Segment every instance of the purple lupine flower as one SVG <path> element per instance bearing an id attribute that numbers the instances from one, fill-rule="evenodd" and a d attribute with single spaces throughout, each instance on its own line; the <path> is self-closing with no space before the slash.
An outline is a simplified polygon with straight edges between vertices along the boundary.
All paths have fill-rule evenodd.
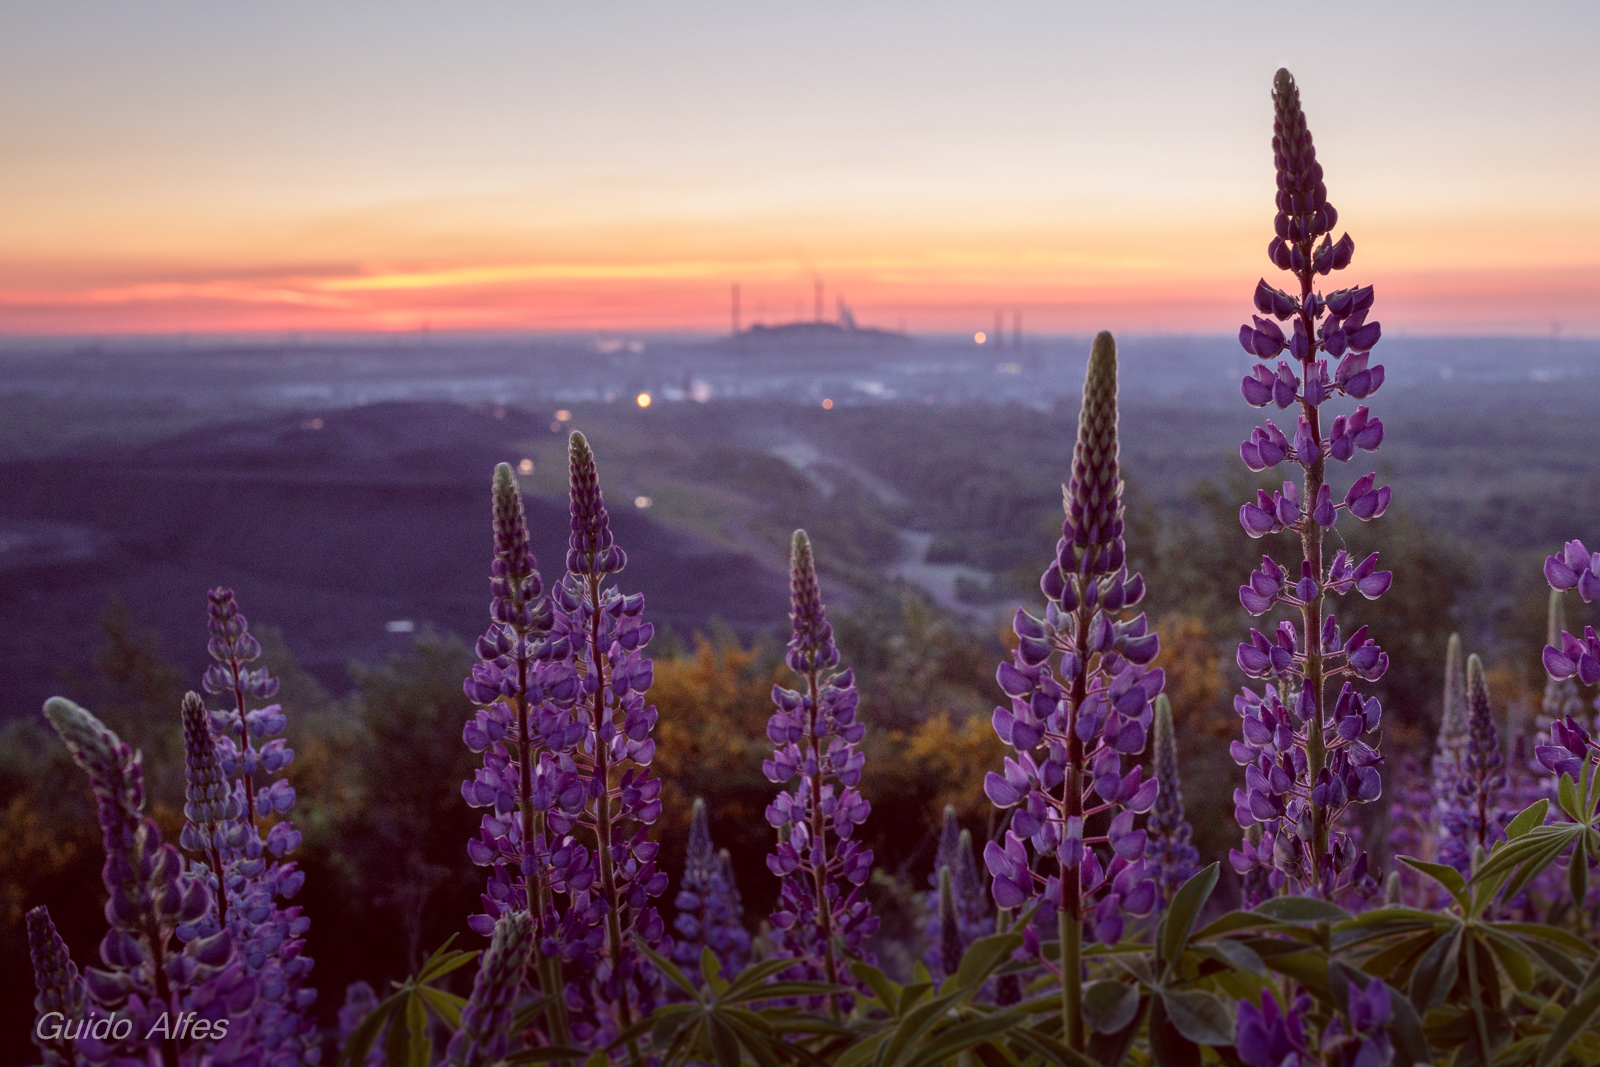
<path id="1" fill-rule="evenodd" d="M 543 748 L 531 773 L 530 806 L 544 817 L 545 840 L 535 842 L 522 871 L 543 865 L 551 893 L 564 897 L 565 905 L 541 931 L 540 953 L 561 962 L 565 981 L 564 1009 L 572 1015 L 571 1034 L 579 1041 L 601 1043 L 650 1011 L 660 992 L 660 977 L 635 950 L 636 937 L 668 954 L 673 945 L 651 900 L 666 890 L 669 876 L 655 865 L 660 847 L 646 836 L 662 810 L 661 781 L 650 776 L 657 710 L 644 699 L 654 672 L 643 651 L 655 628 L 643 619 L 643 595 L 624 595 L 607 579 L 625 565 L 626 555 L 613 541 L 591 449 L 582 434 L 574 432 L 570 439 L 571 526 L 567 574 L 551 593 L 553 622 L 546 656 L 563 655 L 565 667 L 553 677 L 563 704 L 545 701 L 539 712 L 538 732 Z M 508 893 L 491 885 L 490 898 L 505 899 Z"/>
<path id="2" fill-rule="evenodd" d="M 934 872 L 930 877 L 931 890 L 926 896 L 926 906 L 929 916 L 925 931 L 928 947 L 923 958 L 933 973 L 946 975 L 954 972 L 943 967 L 951 927 L 947 923 L 941 893 L 943 871 L 949 869 L 955 934 L 958 946 L 955 954 L 958 961 L 974 940 L 994 932 L 995 922 L 978 870 L 970 832 L 960 827 L 954 807 L 947 805 L 944 810 Z"/>
<path id="3" fill-rule="evenodd" d="M 1541 740 L 1548 739 L 1550 722 L 1564 719 L 1570 716 L 1580 718 L 1585 715 L 1584 703 L 1577 682 L 1570 674 L 1560 678 L 1547 674 L 1547 682 L 1543 693 L 1536 734 Z M 1552 588 L 1549 593 L 1546 643 L 1551 646 L 1560 646 L 1567 626 L 1564 591 Z"/>
<path id="4" fill-rule="evenodd" d="M 446 1061 L 452 1067 L 480 1067 L 502 1061 L 509 1049 L 515 1000 L 522 985 L 523 974 L 531 958 L 536 935 L 530 916 L 524 912 L 503 914 L 497 922 L 489 948 L 483 953 L 470 997 L 461 1012 L 460 1023 L 447 1048 Z"/>
<path id="5" fill-rule="evenodd" d="M 1154 868 L 1160 908 L 1165 908 L 1179 888 L 1199 870 L 1199 853 L 1192 841 L 1192 827 L 1186 818 L 1181 792 L 1176 741 L 1169 699 L 1164 693 L 1155 697 L 1152 772 L 1160 786 L 1146 825 L 1150 837 L 1146 855 Z"/>
<path id="6" fill-rule="evenodd" d="M 1009 910 L 1039 896 L 1041 918 L 1055 911 L 1060 937 L 1064 1029 L 1068 1046 L 1082 1048 L 1080 957 L 1084 923 L 1098 941 L 1111 945 L 1123 937 L 1127 917 L 1150 914 L 1158 894 L 1145 858 L 1147 834 L 1134 820 L 1154 806 L 1159 783 L 1125 762 L 1143 752 L 1153 715 L 1151 701 L 1164 685 L 1164 671 L 1147 668 L 1160 649 L 1143 613 L 1128 621 L 1122 615 L 1144 597 L 1144 579 L 1126 568 L 1121 480 L 1118 465 L 1116 349 L 1112 335 L 1102 332 L 1094 341 L 1088 363 L 1070 480 L 1064 491 L 1065 518 L 1056 556 L 1040 579 L 1047 603 L 1042 620 L 1019 609 L 1012 620 L 1019 647 L 997 670 L 997 681 L 1011 702 L 993 711 L 995 731 L 1017 754 L 985 779 L 985 793 L 996 808 L 1015 808 L 1004 841 L 989 841 L 984 856 L 996 905 Z M 1030 925 L 1025 947 L 1031 950 L 1039 943 Z"/>
<path id="7" fill-rule="evenodd" d="M 1274 78 L 1274 160 L 1278 183 L 1276 234 L 1267 250 L 1274 265 L 1293 274 L 1299 293 L 1281 291 L 1261 280 L 1254 296 L 1258 316 L 1239 333 L 1244 349 L 1262 360 L 1287 352 L 1273 373 L 1258 365 L 1241 388 L 1252 406 L 1299 407 L 1292 439 L 1275 427 L 1259 427 L 1243 445 L 1240 457 L 1255 470 L 1288 459 L 1302 475 L 1240 507 L 1240 523 L 1251 538 L 1283 532 L 1298 533 L 1304 555 L 1298 568 L 1286 568 L 1268 557 L 1240 590 L 1240 603 L 1254 616 L 1288 606 L 1300 621 L 1280 620 L 1267 635 L 1252 628 L 1236 659 L 1244 673 L 1265 683 L 1260 693 L 1246 687 L 1234 703 L 1243 720 L 1244 741 L 1233 743 L 1233 758 L 1246 768 L 1246 788 L 1235 791 L 1236 816 L 1242 827 L 1262 825 L 1260 842 L 1245 839 L 1229 858 L 1240 875 L 1266 867 L 1271 888 L 1332 895 L 1374 890 L 1365 855 L 1341 827 L 1349 804 L 1374 800 L 1381 794 L 1380 754 L 1362 739 L 1376 731 L 1381 712 L 1377 700 L 1358 695 L 1352 680 L 1376 681 L 1387 669 L 1388 657 L 1362 627 L 1342 640 L 1336 618 L 1323 610 L 1325 597 L 1355 592 L 1374 600 L 1390 588 L 1392 574 L 1377 570 L 1376 552 L 1357 562 L 1341 550 L 1326 560 L 1322 537 L 1343 510 L 1366 522 L 1384 514 L 1391 494 L 1371 473 L 1357 478 L 1338 502 L 1325 476 L 1328 459 L 1344 462 L 1381 444 L 1383 428 L 1365 405 L 1323 427 L 1321 406 L 1336 395 L 1365 400 L 1381 386 L 1385 372 L 1368 357 L 1382 330 L 1368 319 L 1374 298 L 1371 286 L 1346 288 L 1324 295 L 1314 289 L 1315 278 L 1348 267 L 1355 246 L 1347 234 L 1331 239 L 1338 215 L 1330 203 L 1293 77 L 1281 69 Z M 1325 683 L 1345 679 L 1331 708 Z"/>
<path id="8" fill-rule="evenodd" d="M 1504 839 L 1504 827 L 1517 812 L 1505 810 L 1503 793 L 1509 781 L 1500 738 L 1494 720 L 1481 659 L 1474 653 L 1467 662 L 1468 743 L 1461 752 L 1453 796 L 1440 812 L 1440 823 L 1444 836 L 1440 853 L 1441 861 L 1470 876 L 1476 853 L 1486 854 L 1495 844 Z"/>
<path id="9" fill-rule="evenodd" d="M 347 985 L 344 1002 L 337 1013 L 338 1044 L 341 1049 L 348 1047 L 350 1037 L 378 1006 L 379 1000 L 373 987 L 363 980 Z M 387 1061 L 384 1051 L 384 1026 L 376 1033 L 363 1061 L 363 1067 L 384 1067 Z"/>
<path id="10" fill-rule="evenodd" d="M 30 910 L 26 915 L 27 941 L 37 992 L 34 1002 L 36 1020 L 43 1020 L 53 1015 L 63 1027 L 87 1018 L 90 1010 L 87 989 L 66 945 L 54 926 L 46 907 L 41 905 Z M 37 1025 L 31 1030 L 32 1039 L 42 1052 L 45 1067 L 78 1064 L 78 1058 L 72 1041 L 63 1033 Z"/>
<path id="11" fill-rule="evenodd" d="M 794 790 L 781 790 L 765 812 L 767 820 L 778 832 L 778 845 L 766 859 L 770 871 L 781 879 L 780 898 L 770 920 L 780 933 L 783 952 L 797 960 L 793 973 L 837 984 L 844 976 L 839 955 L 871 962 L 864 943 L 879 924 L 860 892 L 871 872 L 873 853 L 855 837 L 855 829 L 869 816 L 871 808 L 858 789 L 865 757 L 857 750 L 866 730 L 857 713 L 859 700 L 851 669 L 838 670 L 840 658 L 821 597 L 811 543 L 803 529 L 793 534 L 790 579 L 792 636 L 787 646 L 786 665 L 803 679 L 803 691 L 774 686 L 771 695 L 777 709 L 768 720 L 767 737 L 774 743 L 773 757 L 762 764 L 767 779 L 782 787 L 794 780 Z"/>
<path id="12" fill-rule="evenodd" d="M 1364 991 L 1353 982 L 1347 983 L 1346 1012 L 1330 1022 L 1323 1032 L 1321 1063 L 1326 1067 L 1384 1067 L 1392 1061 L 1393 1049 L 1387 1030 L 1392 1011 L 1390 991 L 1383 981 L 1373 978 Z"/>
<path id="13" fill-rule="evenodd" d="M 245 851 L 246 829 L 241 822 L 245 807 L 241 793 L 234 790 L 223 771 L 210 716 L 198 694 L 185 693 L 181 709 L 185 759 L 186 790 L 184 810 L 186 821 L 180 835 L 180 846 L 209 871 L 208 885 L 214 896 L 218 910 L 218 926 L 227 924 L 228 863 Z"/>
<path id="14" fill-rule="evenodd" d="M 1543 651 L 1543 662 L 1547 672 L 1555 680 L 1565 680 L 1576 676 L 1583 685 L 1594 685 L 1600 681 L 1600 640 L 1592 626 L 1587 626 L 1581 639 L 1563 630 L 1559 636 L 1559 647 L 1553 638 Z M 1561 592 L 1576 588 L 1586 604 L 1600 596 L 1600 552 L 1590 553 L 1579 540 L 1566 543 L 1562 552 L 1547 558 L 1544 568 L 1545 575 L 1553 590 Z"/>
<path id="15" fill-rule="evenodd" d="M 741 970 L 748 958 L 751 943 L 749 934 L 742 924 L 742 903 L 732 878 L 731 859 L 725 851 L 719 853 L 712 842 L 706 805 L 703 799 L 696 797 L 692 811 L 684 874 L 675 902 L 678 912 L 673 926 L 678 935 L 674 948 L 674 960 L 688 967 L 691 975 L 696 974 L 703 949 L 710 948 L 719 962 L 723 974 L 730 976 Z"/>
<path id="16" fill-rule="evenodd" d="M 955 974 L 965 951 L 953 886 L 953 876 L 950 866 L 939 867 L 937 895 L 937 919 L 939 932 L 938 947 L 938 973 L 947 976 Z"/>
<path id="17" fill-rule="evenodd" d="M 1237 1033 L 1235 1047 L 1240 1060 L 1251 1067 L 1316 1067 L 1318 1059 L 1308 1048 L 1302 1015 L 1312 1007 L 1309 996 L 1301 994 L 1287 1011 L 1283 1010 L 1274 994 L 1269 990 L 1262 992 L 1260 1008 L 1247 999 L 1240 999 L 1237 1008 Z"/>
<path id="18" fill-rule="evenodd" d="M 479 834 L 466 845 L 472 862 L 490 869 L 481 913 L 469 917 L 468 924 L 478 934 L 491 937 L 499 919 L 518 910 L 527 912 L 537 928 L 532 957 L 542 990 L 564 990 L 560 959 L 544 952 L 544 943 L 557 938 L 561 922 L 555 886 L 587 883 L 589 850 L 575 841 L 566 825 L 559 833 L 551 828 L 549 814 L 556 807 L 567 820 L 581 812 L 586 796 L 572 750 L 585 738 L 585 727 L 572 713 L 581 689 L 569 637 L 552 635 L 555 614 L 531 550 L 520 489 L 508 463 L 494 469 L 492 488 L 493 553 L 490 570 L 490 625 L 476 643 L 477 662 L 462 687 L 466 695 L 479 708 L 463 728 L 463 741 L 484 763 L 460 789 L 470 807 L 490 809 L 480 817 Z M 558 1002 L 548 1014 L 551 1036 L 558 1045 L 570 1043 L 565 1014 Z"/>
<path id="19" fill-rule="evenodd" d="M 237 806 L 243 809 L 243 822 L 216 821 L 211 843 L 239 841 L 218 856 L 225 872 L 216 915 L 179 930 L 179 938 L 204 937 L 219 927 L 229 930 L 246 972 L 261 992 L 251 1017 L 252 1041 L 270 1051 L 262 1063 L 285 1067 L 317 1055 L 316 1023 L 311 1011 L 317 991 L 307 982 L 314 963 L 303 951 L 310 921 L 298 905 L 286 905 L 304 884 L 305 874 L 290 857 L 299 846 L 302 836 L 288 817 L 297 797 L 285 774 L 296 755 L 282 736 L 288 722 L 280 704 L 252 708 L 249 704 L 276 696 L 279 684 L 265 667 L 251 667 L 262 651 L 231 589 L 219 587 L 208 592 L 208 651 L 214 661 L 202 677 L 205 691 L 223 696 L 225 707 L 210 714 L 222 774 L 238 780 L 233 789 Z M 210 783 L 196 783 L 210 797 Z M 204 831 L 191 831 L 191 841 Z"/>
<path id="20" fill-rule="evenodd" d="M 1432 781 L 1431 824 L 1436 831 L 1444 812 L 1455 804 L 1462 756 L 1467 746 L 1470 734 L 1465 661 L 1461 639 L 1458 634 L 1452 633 L 1448 641 L 1441 717 L 1435 741 L 1435 750 L 1432 760 Z M 1437 858 L 1437 841 L 1430 835 L 1423 843 L 1427 851 L 1417 853 L 1422 858 L 1430 861 Z"/>
<path id="21" fill-rule="evenodd" d="M 248 1017 L 257 1000 L 256 984 L 237 957 L 233 935 L 225 929 L 175 945 L 178 927 L 203 921 L 213 910 L 213 897 L 201 875 L 188 871 L 176 847 L 164 843 L 155 821 L 145 815 L 141 756 L 88 711 L 59 696 L 48 701 L 43 711 L 77 763 L 89 776 L 107 855 L 102 877 L 109 896 L 105 911 L 110 926 L 99 948 L 104 968 L 89 968 L 83 978 L 87 993 L 102 1010 L 120 1014 L 134 1024 L 125 1041 L 80 1039 L 76 1050 L 85 1063 L 102 1064 L 119 1057 L 145 1058 L 158 1053 L 168 1064 L 197 1063 L 207 1055 L 239 1051 L 247 1035 L 241 1017 Z M 195 1043 L 180 1062 L 178 1041 L 169 1021 L 187 1010 L 229 1032 L 226 1044 Z"/>

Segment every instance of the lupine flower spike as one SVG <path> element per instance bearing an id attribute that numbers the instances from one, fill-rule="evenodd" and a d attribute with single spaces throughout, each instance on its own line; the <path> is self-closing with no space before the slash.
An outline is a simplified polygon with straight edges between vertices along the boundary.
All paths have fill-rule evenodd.
<path id="1" fill-rule="evenodd" d="M 548 813 L 555 804 L 567 818 L 582 809 L 583 797 L 575 762 L 567 754 L 583 737 L 586 729 L 571 714 L 581 688 L 568 638 L 550 636 L 555 616 L 531 550 L 520 489 L 508 463 L 496 466 L 492 484 L 493 553 L 490 570 L 490 624 L 475 646 L 478 659 L 462 689 L 479 708 L 462 732 L 465 745 L 483 758 L 483 767 L 462 784 L 462 796 L 471 807 L 491 809 L 481 817 L 478 837 L 467 844 L 472 861 L 491 870 L 481 912 L 467 920 L 475 932 L 490 937 L 499 919 L 516 911 L 528 911 L 538 933 L 534 943 L 534 966 L 544 991 L 564 989 L 560 960 L 541 951 L 540 940 L 554 936 L 558 919 L 554 891 L 560 878 L 554 869 L 558 855 L 570 871 L 587 870 L 588 849 L 553 840 Z M 556 1043 L 565 1044 L 569 1037 L 563 1004 L 558 997 L 547 1014 Z"/>
<path id="2" fill-rule="evenodd" d="M 774 710 L 766 731 L 774 746 L 772 758 L 763 762 L 765 777 L 782 787 L 794 782 L 794 790 L 782 789 L 765 813 L 768 821 L 778 832 L 778 844 L 766 861 L 771 872 L 782 880 L 779 900 L 771 918 L 782 939 L 783 952 L 797 960 L 794 975 L 837 983 L 844 977 L 844 959 L 870 960 L 864 942 L 879 925 L 859 891 L 870 875 L 874 854 L 855 839 L 855 829 L 870 815 L 870 806 L 858 789 L 865 757 L 857 750 L 866 730 L 857 715 L 858 699 L 852 670 L 838 670 L 840 658 L 821 597 L 811 543 L 804 531 L 795 531 L 792 542 L 790 579 L 792 635 L 787 647 L 786 665 L 801 678 L 802 689 L 773 686 Z"/>
<path id="3" fill-rule="evenodd" d="M 247 973 L 255 979 L 261 995 L 253 1013 L 254 1040 L 274 1051 L 268 1063 L 287 1065 L 316 1051 L 316 1026 L 310 1011 L 317 993 L 307 982 L 314 961 L 302 952 L 310 922 L 299 906 L 284 906 L 303 886 L 305 875 L 291 858 L 302 838 L 288 815 L 297 798 L 285 774 L 296 755 L 282 736 L 287 718 L 278 703 L 252 708 L 250 703 L 273 698 L 280 684 L 265 667 L 250 667 L 262 652 L 230 588 L 215 588 L 208 593 L 208 650 L 213 660 L 203 676 L 203 689 L 222 697 L 225 707 L 210 714 L 220 769 L 230 783 L 237 805 L 199 804 L 200 820 L 191 819 L 190 840 L 201 838 L 210 819 L 212 845 L 224 841 L 241 842 L 219 855 L 228 874 L 217 916 L 179 930 L 179 938 L 204 937 L 220 922 L 230 931 Z M 211 797 L 210 771 L 205 769 L 198 724 L 185 727 L 186 741 L 195 743 L 193 790 L 196 796 Z M 197 854 L 202 869 L 211 867 L 210 857 Z"/>
<path id="4" fill-rule="evenodd" d="M 1282 605 L 1296 614 L 1238 646 L 1238 665 L 1246 675 L 1264 682 L 1261 692 L 1246 687 L 1234 703 L 1243 720 L 1244 741 L 1233 743 L 1234 759 L 1246 768 L 1246 788 L 1236 791 L 1236 817 L 1242 827 L 1261 826 L 1259 842 L 1248 836 L 1229 857 L 1239 874 L 1265 869 L 1269 887 L 1324 896 L 1376 892 L 1364 853 L 1339 826 L 1350 804 L 1375 800 L 1381 793 L 1380 755 L 1365 739 L 1377 729 L 1381 713 L 1377 699 L 1360 697 L 1352 682 L 1378 680 L 1389 660 L 1363 626 L 1345 638 L 1324 600 L 1354 592 L 1373 600 L 1390 588 L 1392 574 L 1377 570 L 1376 552 L 1357 563 L 1341 550 L 1326 560 L 1322 537 L 1344 510 L 1363 522 L 1382 516 L 1390 501 L 1389 487 L 1375 487 L 1375 474 L 1362 475 L 1337 502 L 1327 478 L 1327 460 L 1343 463 L 1380 445 L 1384 428 L 1364 404 L 1323 426 L 1323 405 L 1337 395 L 1364 401 L 1382 386 L 1384 367 L 1368 363 L 1381 327 L 1368 319 L 1374 296 L 1371 286 L 1345 288 L 1324 295 L 1315 289 L 1315 279 L 1350 265 L 1354 245 L 1349 236 L 1330 237 L 1339 216 L 1331 205 L 1293 77 L 1284 69 L 1275 75 L 1273 152 L 1278 184 L 1276 232 L 1267 249 L 1271 261 L 1294 277 L 1293 294 L 1260 281 L 1254 297 L 1258 316 L 1239 332 L 1244 349 L 1265 362 L 1287 352 L 1273 370 L 1259 364 L 1240 386 L 1251 406 L 1299 407 L 1292 435 L 1267 422 L 1241 445 L 1241 459 L 1257 472 L 1291 461 L 1301 476 L 1241 507 L 1240 521 L 1250 538 L 1285 532 L 1298 535 L 1302 556 L 1296 573 L 1267 556 L 1238 593 L 1246 611 L 1259 617 Z M 1336 700 L 1328 700 L 1328 683 L 1341 683 Z"/>
<path id="5" fill-rule="evenodd" d="M 717 958 L 725 975 L 731 975 L 742 969 L 749 955 L 750 937 L 742 924 L 742 904 L 732 880 L 731 861 L 725 852 L 719 853 L 712 842 L 706 805 L 703 799 L 696 797 L 692 811 L 683 879 L 675 901 L 678 912 L 674 927 L 678 935 L 674 948 L 674 959 L 687 966 L 687 974 L 696 975 L 703 950 L 709 947 Z"/>
<path id="6" fill-rule="evenodd" d="M 126 1041 L 79 1040 L 78 1051 L 87 1063 L 100 1064 L 119 1057 L 148 1058 L 155 1053 L 171 1065 L 180 1063 L 178 1037 L 159 1021 L 192 1010 L 201 1018 L 232 1023 L 228 1046 L 220 1050 L 197 1042 L 187 1062 L 247 1047 L 248 1029 L 241 1021 L 256 1004 L 256 984 L 236 958 L 233 938 L 226 929 L 177 945 L 178 926 L 199 923 L 212 913 L 213 899 L 204 878 L 188 872 L 177 848 L 164 843 L 156 823 L 145 815 L 142 765 L 139 755 L 88 711 L 58 696 L 47 702 L 43 711 L 79 766 L 88 774 L 96 798 L 106 855 L 103 877 L 109 897 L 105 911 L 110 928 L 99 946 L 104 968 L 89 968 L 83 978 L 88 994 L 100 1009 L 120 1012 L 134 1024 Z"/>
<path id="7" fill-rule="evenodd" d="M 1154 871 L 1160 906 L 1165 909 L 1179 888 L 1200 869 L 1198 851 L 1192 842 L 1192 827 L 1186 818 L 1181 792 L 1177 748 L 1169 699 L 1163 692 L 1155 699 L 1153 774 L 1159 784 L 1159 791 L 1147 821 L 1147 830 L 1150 836 L 1147 854 Z"/>
<path id="8" fill-rule="evenodd" d="M 1475 653 L 1467 661 L 1468 740 L 1460 755 L 1454 795 L 1441 811 L 1441 827 L 1445 836 L 1440 859 L 1470 877 L 1476 855 L 1486 854 L 1504 835 L 1504 825 L 1517 813 L 1504 811 L 1502 794 L 1508 783 L 1504 754 L 1493 714 L 1481 660 Z"/>
<path id="9" fill-rule="evenodd" d="M 1065 518 L 1055 557 L 1040 580 L 1047 602 L 1043 619 L 1019 609 L 1012 620 L 1019 646 L 996 676 L 1011 705 L 994 709 L 993 722 L 999 737 L 1017 751 L 1000 772 L 986 775 L 984 792 L 999 809 L 1015 809 L 1004 842 L 990 841 L 984 850 L 996 905 L 1009 910 L 1039 897 L 1041 910 L 1057 912 L 1060 960 L 1043 961 L 1061 976 L 1063 1031 L 1069 1047 L 1083 1049 L 1081 961 L 1083 927 L 1088 922 L 1094 939 L 1110 945 L 1121 939 L 1127 917 L 1150 914 L 1158 896 L 1145 858 L 1146 832 L 1133 824 L 1155 804 L 1159 784 L 1136 764 L 1126 770 L 1123 763 L 1143 752 L 1153 715 L 1151 701 L 1163 688 L 1164 672 L 1147 668 L 1159 651 L 1159 641 L 1143 614 L 1125 621 L 1122 613 L 1143 599 L 1144 580 L 1126 569 L 1121 479 L 1118 464 L 1116 347 L 1109 332 L 1094 340 L 1088 364 L 1070 479 L 1064 490 Z M 1038 951 L 1037 928 L 1029 924 L 1025 949 Z"/>
<path id="10" fill-rule="evenodd" d="M 578 684 L 577 699 L 566 716 L 553 715 L 534 790 L 534 806 L 545 808 L 552 846 L 549 855 L 552 891 L 565 895 L 568 904 L 553 936 L 545 937 L 544 952 L 561 958 L 567 977 L 565 998 L 573 1036 L 580 1041 L 605 1041 L 651 1011 L 660 991 L 660 976 L 636 951 L 636 938 L 669 955 L 673 945 L 651 900 L 666 890 L 669 876 L 655 865 L 660 846 L 646 837 L 662 810 L 661 781 L 650 776 L 657 711 L 644 697 L 653 680 L 652 662 L 642 654 L 655 628 L 643 618 L 643 594 L 623 595 L 609 579 L 626 565 L 626 556 L 611 534 L 593 454 L 583 434 L 574 432 L 569 440 L 570 532 L 566 576 L 550 595 L 554 611 L 553 639 L 562 646 Z"/>
<path id="11" fill-rule="evenodd" d="M 41 905 L 30 910 L 26 915 L 27 938 L 37 994 L 34 1000 L 35 1018 L 41 1019 L 53 1012 L 65 1026 L 75 1024 L 80 1027 L 89 1014 L 88 994 L 78 969 L 50 917 L 47 908 Z M 42 1052 L 45 1067 L 74 1067 L 80 1062 L 72 1040 L 63 1037 L 46 1037 L 39 1026 L 32 1029 L 33 1040 Z"/>
<path id="12" fill-rule="evenodd" d="M 513 1011 L 524 973 L 531 958 L 535 934 L 531 918 L 525 913 L 506 913 L 497 921 L 490 946 L 483 954 L 470 997 L 461 1011 L 460 1024 L 448 1046 L 446 1058 L 451 1067 L 478 1067 L 501 1062 L 509 1050 Z"/>
<path id="13" fill-rule="evenodd" d="M 951 873 L 951 889 L 959 948 L 957 959 L 977 939 L 993 932 L 994 920 L 990 913 L 988 894 L 984 891 L 976 864 L 970 832 L 961 828 L 953 806 L 946 806 L 926 904 L 928 919 L 925 930 L 928 948 L 924 958 L 933 973 L 950 974 L 943 966 L 946 928 L 940 894 L 941 872 L 948 868 Z"/>

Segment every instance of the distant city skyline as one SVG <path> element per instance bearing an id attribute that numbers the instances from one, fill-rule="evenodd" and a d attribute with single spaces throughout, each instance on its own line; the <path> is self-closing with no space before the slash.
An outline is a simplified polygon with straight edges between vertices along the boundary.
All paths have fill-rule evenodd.
<path id="1" fill-rule="evenodd" d="M 1600 5 L 1578 1 L 1533 3 L 1182 4 L 811 4 L 780 7 L 689 0 L 679 5 L 308 3 L 220 7 L 195 3 L 8 5 L 0 54 L 0 335 L 363 330 L 728 330 L 734 284 L 744 325 L 813 318 L 819 277 L 830 319 L 841 296 L 863 326 L 970 334 L 1021 312 L 1027 332 L 1225 332 L 1245 315 L 1271 229 L 1270 78 L 1280 64 L 1295 72 L 1341 222 L 1356 240 L 1355 275 L 1380 286 L 1385 329 L 1414 333 L 1600 336 L 1599 58 Z"/>

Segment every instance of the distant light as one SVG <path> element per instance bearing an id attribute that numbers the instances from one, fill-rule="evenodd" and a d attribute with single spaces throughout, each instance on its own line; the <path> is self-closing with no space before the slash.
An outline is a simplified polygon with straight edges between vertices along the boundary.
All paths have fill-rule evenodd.
<path id="1" fill-rule="evenodd" d="M 824 410 L 831 410 L 835 404 L 831 398 L 826 398 L 822 400 L 821 405 Z"/>
<path id="2" fill-rule="evenodd" d="M 399 634 L 404 633 L 411 633 L 415 631 L 415 621 L 408 619 L 401 619 L 397 620 L 391 620 L 385 623 L 386 632 Z"/>
<path id="3" fill-rule="evenodd" d="M 324 422 L 322 418 L 317 417 L 301 421 L 301 428 L 308 430 L 320 430 L 324 428 Z"/>
<path id="4" fill-rule="evenodd" d="M 641 408 L 648 408 L 652 401 L 651 395 L 646 392 L 641 392 L 636 398 L 637 405 Z"/>
<path id="5" fill-rule="evenodd" d="M 550 431 L 553 433 L 557 433 L 561 431 L 563 425 L 559 422 L 553 421 L 550 424 Z"/>
<path id="6" fill-rule="evenodd" d="M 979 345 L 985 344 L 987 340 L 987 335 L 981 331 L 974 334 L 974 342 Z"/>
<path id="7" fill-rule="evenodd" d="M 524 475 L 529 475 L 535 472 L 535 464 L 531 458 L 523 458 L 518 465 L 518 472 Z"/>
<path id="8" fill-rule="evenodd" d="M 689 398 L 698 403 L 705 403 L 711 400 L 713 395 L 712 385 L 704 381 L 696 380 L 691 385 L 689 392 Z"/>
<path id="9" fill-rule="evenodd" d="M 644 495 L 639 495 L 634 498 L 635 507 L 641 509 L 647 509 L 652 506 L 653 502 L 651 497 Z"/>
<path id="10" fill-rule="evenodd" d="M 997 365 L 997 370 L 1001 373 L 1014 375 L 1019 374 L 1021 369 L 1019 364 L 1014 362 L 1004 362 Z"/>
<path id="11" fill-rule="evenodd" d="M 572 416 L 570 411 L 566 409 L 557 410 L 554 417 L 557 422 L 566 422 L 570 420 Z"/>

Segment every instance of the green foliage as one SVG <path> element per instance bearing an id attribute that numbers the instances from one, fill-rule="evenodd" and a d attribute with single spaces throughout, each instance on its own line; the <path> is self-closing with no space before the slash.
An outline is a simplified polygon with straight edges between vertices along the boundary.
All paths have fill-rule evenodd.
<path id="1" fill-rule="evenodd" d="M 460 1016 L 467 999 L 438 987 L 437 983 L 454 971 L 474 961 L 479 953 L 449 949 L 453 936 L 430 955 L 417 972 L 402 982 L 392 982 L 394 991 L 376 1006 L 347 1039 L 339 1060 L 340 1065 L 360 1065 L 380 1033 L 384 1030 L 384 1054 L 387 1067 L 429 1067 L 434 1049 L 431 1031 L 432 1022 L 436 1021 L 451 1032 L 460 1027 Z"/>

